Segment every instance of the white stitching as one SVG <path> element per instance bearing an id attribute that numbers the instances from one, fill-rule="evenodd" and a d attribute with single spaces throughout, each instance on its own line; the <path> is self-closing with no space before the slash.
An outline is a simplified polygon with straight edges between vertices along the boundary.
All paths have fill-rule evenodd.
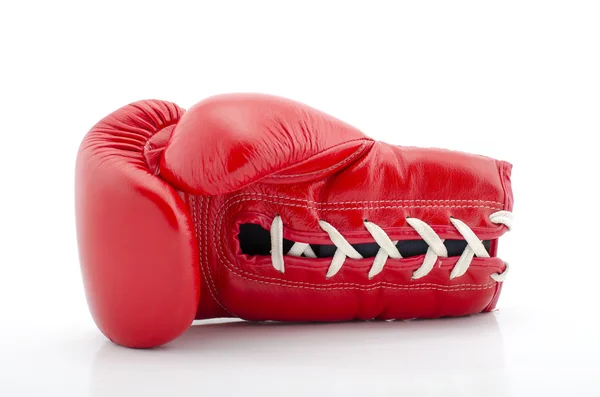
<path id="1" fill-rule="evenodd" d="M 324 173 L 330 170 L 341 166 L 355 157 L 360 154 L 362 150 L 369 141 L 364 141 L 360 147 L 351 155 L 345 159 L 325 169 L 315 171 L 307 173 L 298 174 L 284 175 L 272 175 L 269 177 L 278 178 L 289 178 L 305 176 L 316 174 Z M 325 151 L 322 151 L 316 155 L 319 155 Z"/>
<path id="2" fill-rule="evenodd" d="M 385 209 L 406 208 L 410 209 L 413 208 L 484 208 L 488 209 L 497 210 L 497 208 L 495 207 L 472 205 L 428 205 L 406 206 L 402 205 L 398 206 L 381 206 L 359 207 L 330 208 L 320 208 L 317 206 L 307 205 L 293 204 L 276 201 L 269 201 L 263 199 L 262 202 L 269 202 L 269 203 L 302 208 L 311 208 L 316 209 L 323 212 L 330 211 L 344 211 L 362 209 Z M 240 201 L 252 201 L 257 200 L 256 198 L 241 199 Z"/>
<path id="3" fill-rule="evenodd" d="M 238 194 L 229 198 L 223 205 L 230 201 L 239 197 L 248 196 L 255 196 L 269 198 L 290 200 L 291 201 L 297 201 L 315 205 L 318 206 L 335 206 L 341 204 L 366 204 L 389 203 L 417 202 L 430 203 L 440 202 L 444 203 L 460 203 L 462 202 L 471 203 L 494 204 L 498 206 L 502 209 L 503 203 L 492 201 L 469 199 L 426 199 L 428 200 L 420 199 L 394 200 L 357 201 L 333 202 L 319 202 L 311 200 L 302 199 L 283 196 L 273 195 L 251 192 L 247 192 Z"/>
<path id="4" fill-rule="evenodd" d="M 279 286 L 284 287 L 305 289 L 318 291 L 335 290 L 352 290 L 369 291 L 377 289 L 408 290 L 432 290 L 446 292 L 469 291 L 476 291 L 489 289 L 494 287 L 497 283 L 494 281 L 482 285 L 476 284 L 465 284 L 469 287 L 459 288 L 451 288 L 454 286 L 447 286 L 438 284 L 428 287 L 420 287 L 424 284 L 412 285 L 402 285 L 398 284 L 390 285 L 379 284 L 367 285 L 361 285 L 349 287 L 328 286 L 326 287 L 314 287 L 299 285 L 292 285 L 277 283 L 246 277 L 238 272 L 232 271 L 237 276 L 247 280 L 264 284 Z"/>
<path id="5" fill-rule="evenodd" d="M 204 229 L 204 233 L 200 232 L 201 236 L 203 236 L 204 244 L 204 254 L 205 262 L 201 261 L 200 267 L 202 272 L 203 277 L 206 279 L 206 274 L 208 272 L 210 284 L 207 283 L 208 288 L 210 294 L 215 302 L 228 313 L 235 317 L 238 317 L 227 309 L 216 297 L 217 291 L 216 287 L 214 283 L 208 262 L 207 246 L 208 244 L 208 232 L 207 227 L 206 220 L 208 216 L 208 211 L 204 215 L 203 219 Z M 194 198 L 193 209 L 193 214 L 195 223 L 197 224 L 196 206 L 196 202 Z M 204 197 L 200 197 L 201 205 L 204 205 Z M 208 197 L 206 200 L 206 208 L 208 209 Z M 211 284 L 214 289 L 214 295 L 211 288 Z M 205 274 L 204 264 L 207 268 L 207 269 Z"/>

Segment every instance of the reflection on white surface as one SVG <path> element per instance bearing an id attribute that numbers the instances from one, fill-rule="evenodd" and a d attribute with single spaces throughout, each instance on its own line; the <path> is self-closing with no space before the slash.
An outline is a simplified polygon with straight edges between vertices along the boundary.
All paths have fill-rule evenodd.
<path id="1" fill-rule="evenodd" d="M 501 335 L 494 314 L 467 318 L 430 321 L 323 324 L 263 324 L 236 322 L 196 325 L 180 339 L 166 347 L 151 351 L 124 350 L 106 342 L 100 349 L 92 366 L 91 391 L 94 396 L 117 395 L 190 395 L 195 384 L 198 392 L 211 391 L 229 395 L 253 394 L 260 395 L 298 395 L 317 394 L 364 395 L 367 391 L 379 395 L 394 391 L 408 392 L 412 395 L 443 391 L 451 395 L 462 395 L 466 391 L 479 395 L 504 396 L 505 375 Z"/>
<path id="2" fill-rule="evenodd" d="M 555 313 L 566 312 L 555 306 L 552 311 L 510 309 L 463 318 L 399 322 L 355 322 L 335 324 L 307 324 L 249 323 L 237 321 L 215 321 L 197 324 L 177 340 L 166 346 L 151 350 L 131 350 L 114 345 L 87 325 L 81 330 L 81 325 L 40 333 L 33 327 L 5 328 L 2 348 L 0 380 L 0 396 L 196 396 L 200 395 L 301 396 L 311 395 L 326 396 L 402 395 L 417 396 L 600 396 L 600 350 L 596 320 L 587 313 L 571 313 L 568 319 L 557 318 Z"/>

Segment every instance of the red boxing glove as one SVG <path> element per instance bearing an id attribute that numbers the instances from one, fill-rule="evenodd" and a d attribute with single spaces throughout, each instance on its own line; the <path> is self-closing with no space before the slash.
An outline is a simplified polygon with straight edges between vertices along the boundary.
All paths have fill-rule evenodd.
<path id="1" fill-rule="evenodd" d="M 315 109 L 293 101 L 266 95 L 241 94 L 215 96 L 199 103 L 186 112 L 172 103 L 154 100 L 142 101 L 123 107 L 96 124 L 86 136 L 78 153 L 76 177 L 76 212 L 80 259 L 89 307 L 99 328 L 110 340 L 128 347 L 150 347 L 167 343 L 185 331 L 195 318 L 238 317 L 249 320 L 322 321 L 429 318 L 466 315 L 494 309 L 508 267 L 496 255 L 498 238 L 510 227 L 513 200 L 510 181 L 511 164 L 489 158 L 448 150 L 393 146 L 372 140 L 357 129 Z"/>

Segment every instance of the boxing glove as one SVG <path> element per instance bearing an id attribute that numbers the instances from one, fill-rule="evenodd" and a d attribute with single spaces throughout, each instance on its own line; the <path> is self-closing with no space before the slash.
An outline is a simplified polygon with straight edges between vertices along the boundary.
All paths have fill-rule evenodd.
<path id="1" fill-rule="evenodd" d="M 140 101 L 121 108 L 97 123 L 83 139 L 76 164 L 76 219 L 81 268 L 89 307 L 99 329 L 111 340 L 124 346 L 144 348 L 165 344 L 184 332 L 195 318 L 236 317 L 249 320 L 310 321 L 380 320 L 462 316 L 494 309 L 508 268 L 496 255 L 499 237 L 510 227 L 512 217 L 511 164 L 489 158 L 450 150 L 395 146 L 372 140 L 359 130 L 331 116 L 303 104 L 277 97 L 257 94 L 231 94 L 204 99 L 186 112 L 175 104 L 157 100 Z"/>

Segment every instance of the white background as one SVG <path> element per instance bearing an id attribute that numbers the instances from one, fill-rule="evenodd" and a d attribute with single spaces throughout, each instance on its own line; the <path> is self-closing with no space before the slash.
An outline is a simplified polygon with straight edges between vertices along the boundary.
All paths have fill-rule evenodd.
<path id="1" fill-rule="evenodd" d="M 600 130 L 600 10 L 597 2 L 492 2 L 474 1 L 410 2 L 188 2 L 16 2 L 0 5 L 1 226 L 0 230 L 0 396 L 306 395 L 585 396 L 600 395 L 598 216 L 598 134 Z M 147 97 L 171 100 L 186 108 L 208 95 L 239 91 L 276 94 L 299 100 L 346 120 L 376 138 L 396 144 L 443 147 L 487 155 L 512 162 L 516 225 L 501 241 L 500 254 L 512 267 L 496 313 L 459 319 L 407 322 L 316 325 L 261 325 L 245 323 L 198 325 L 167 347 L 146 352 L 115 347 L 96 330 L 87 309 L 80 278 L 74 223 L 74 164 L 78 146 L 86 131 L 99 119 L 124 104 Z"/>

